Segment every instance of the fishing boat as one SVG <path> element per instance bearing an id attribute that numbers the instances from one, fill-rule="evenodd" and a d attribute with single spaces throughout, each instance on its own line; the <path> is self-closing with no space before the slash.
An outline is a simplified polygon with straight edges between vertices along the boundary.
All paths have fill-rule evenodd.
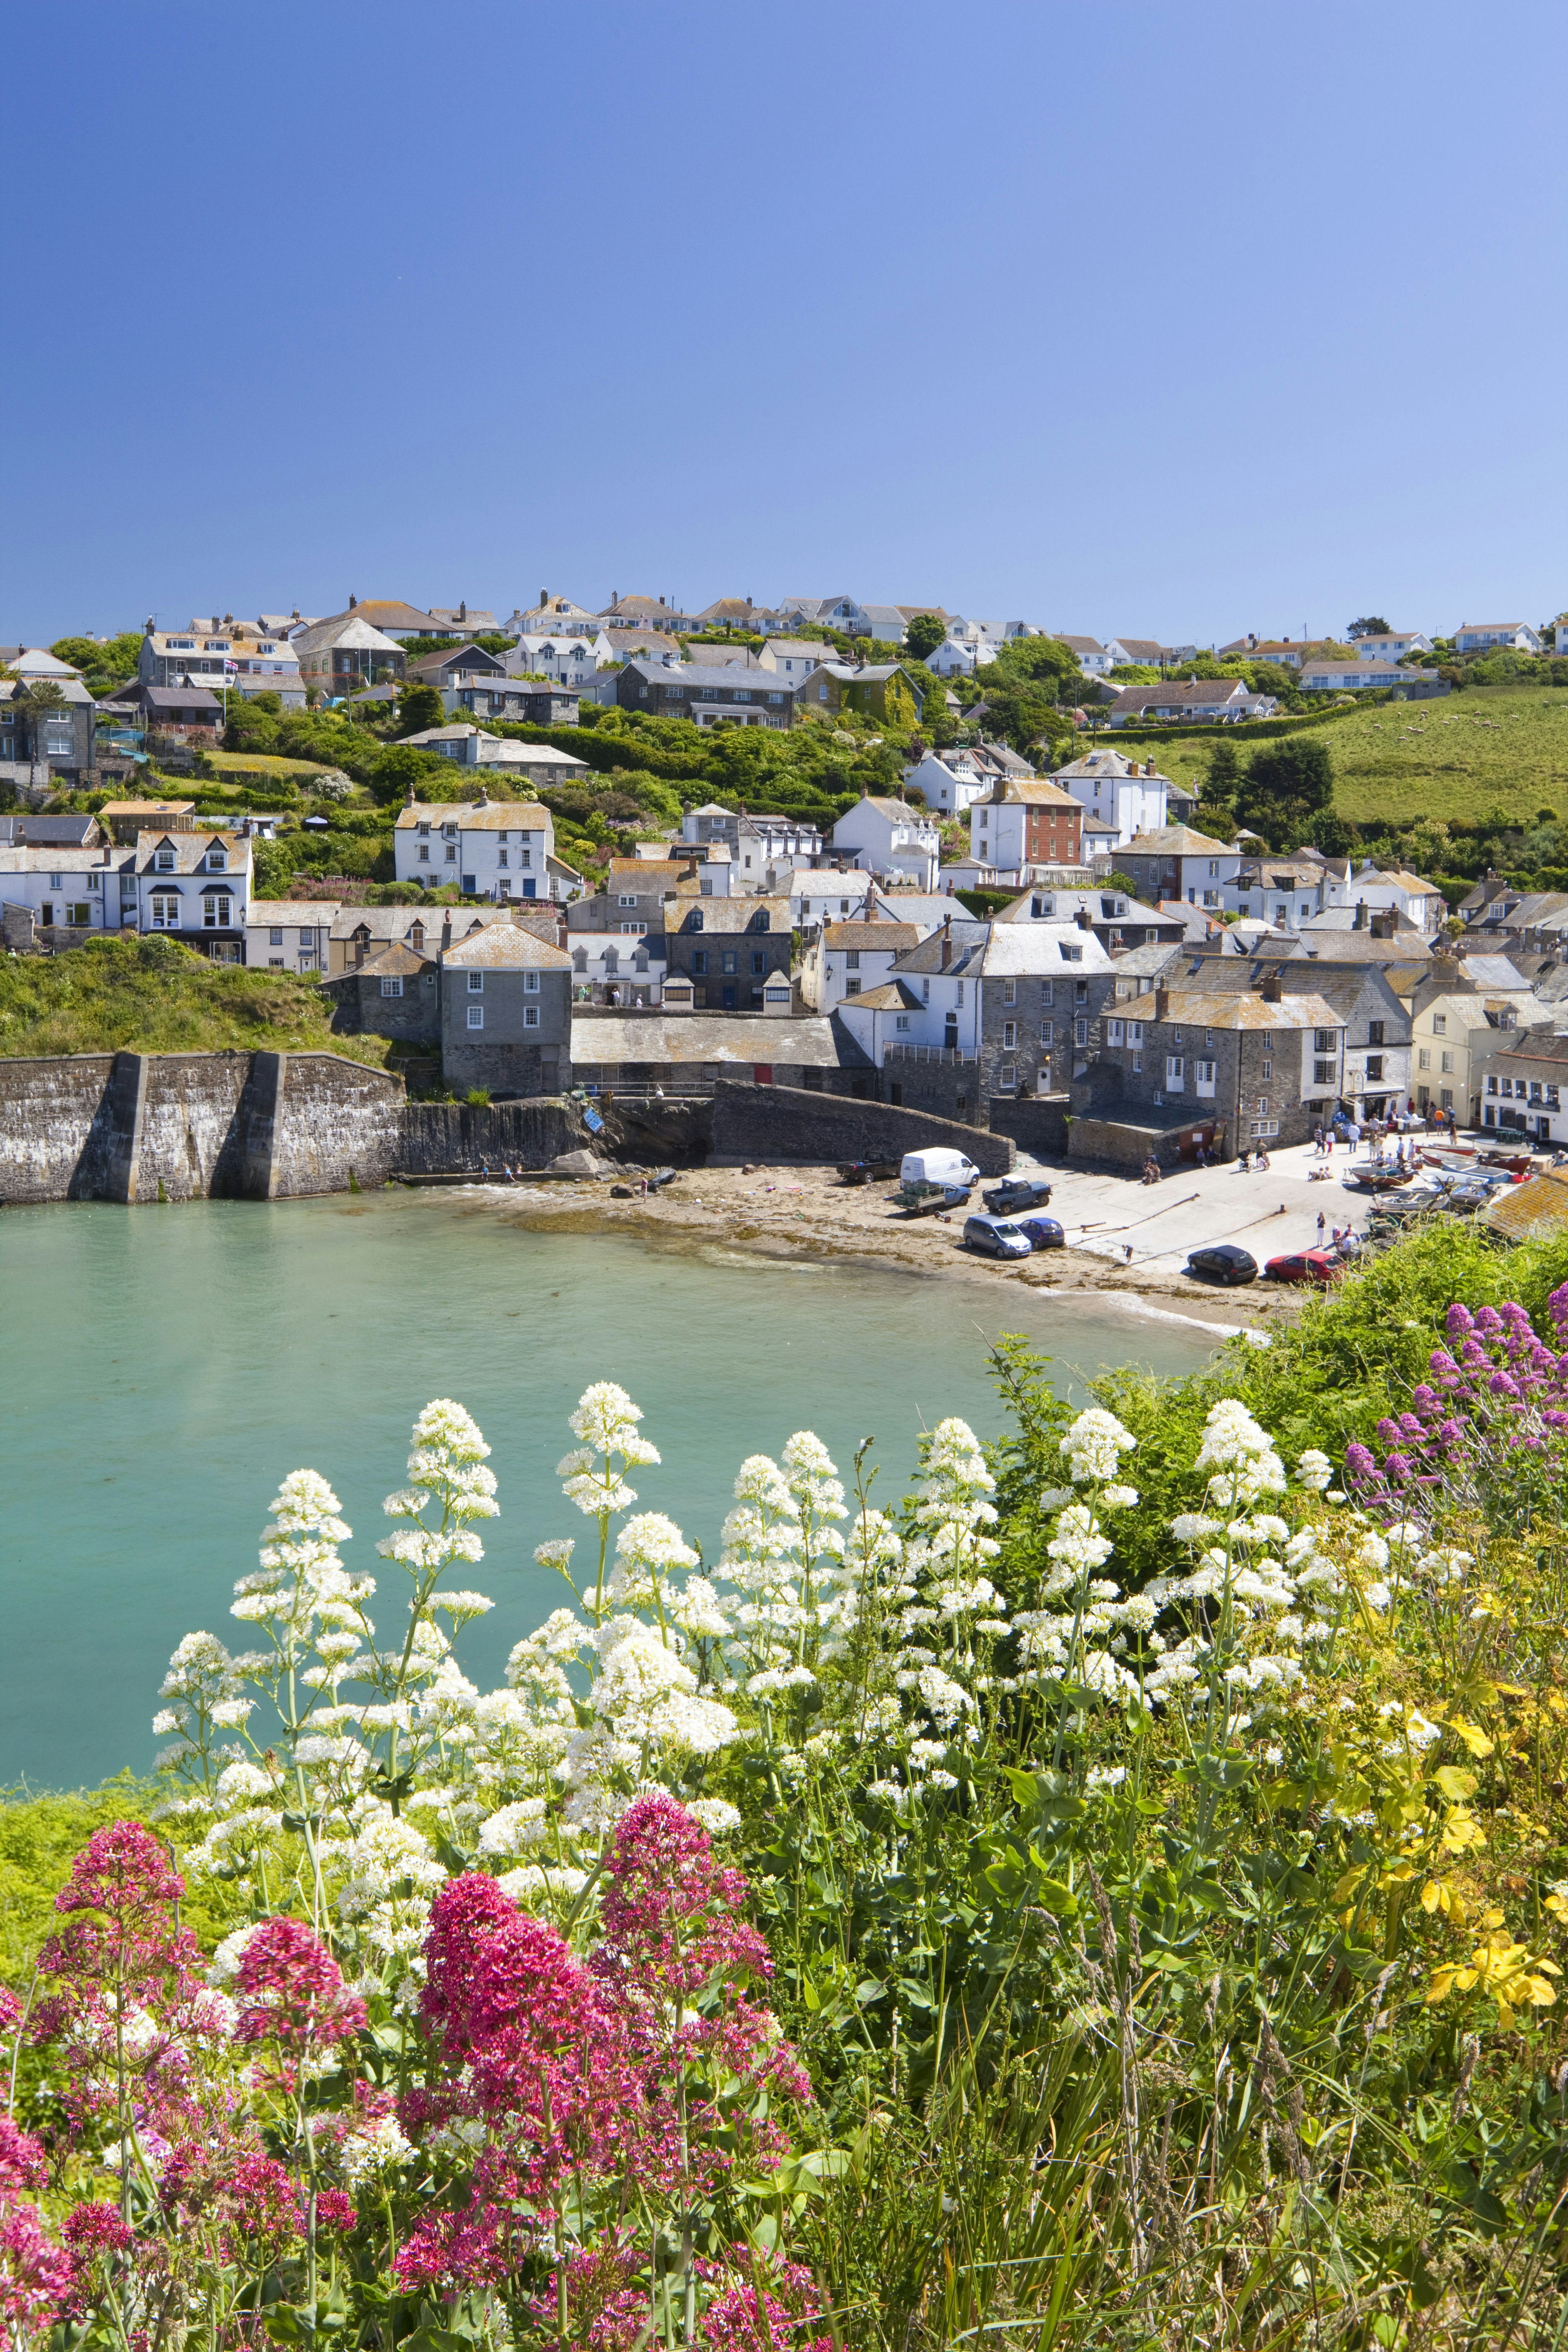
<path id="1" fill-rule="evenodd" d="M 1346 1181 L 1363 1192 L 1377 1193 L 1394 1191 L 1409 1184 L 1415 1172 L 1414 1166 L 1394 1165 L 1371 1164 L 1352 1167 L 1347 1172 Z"/>

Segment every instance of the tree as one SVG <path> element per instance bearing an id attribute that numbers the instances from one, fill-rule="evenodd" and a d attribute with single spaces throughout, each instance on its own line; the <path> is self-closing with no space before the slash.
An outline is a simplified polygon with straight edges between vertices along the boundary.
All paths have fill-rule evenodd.
<path id="1" fill-rule="evenodd" d="M 449 765 L 409 744 L 395 743 L 382 750 L 375 758 L 369 778 L 369 788 L 379 803 L 391 804 L 404 799 L 410 786 L 417 793 L 424 789 L 431 798 L 446 796 L 430 791 L 433 770 L 445 769 L 448 776 L 453 772 Z"/>
<path id="2" fill-rule="evenodd" d="M 1320 737 L 1302 733 L 1261 745 L 1253 751 L 1237 798 L 1237 822 L 1261 834 L 1274 850 L 1295 845 L 1311 833 L 1314 821 L 1329 815 L 1332 807 L 1332 762 L 1329 747 Z"/>
<path id="3" fill-rule="evenodd" d="M 923 613 L 916 615 L 910 621 L 905 631 L 904 648 L 913 658 L 923 661 L 943 643 L 946 635 L 945 625 L 932 614 Z"/>
<path id="4" fill-rule="evenodd" d="M 1347 635 L 1352 641 L 1367 635 L 1390 634 L 1390 625 L 1384 617 L 1373 615 L 1360 617 L 1348 625 Z"/>
<path id="5" fill-rule="evenodd" d="M 1235 742 L 1222 736 L 1212 751 L 1202 793 L 1205 804 L 1217 808 L 1233 808 L 1243 780 L 1243 766 Z"/>
<path id="6" fill-rule="evenodd" d="M 993 685 L 1016 687 L 1028 683 L 1043 692 L 1047 700 L 1075 703 L 1080 698 L 1086 683 L 1076 656 L 1060 640 L 1043 636 L 1009 639 L 998 651 L 994 660 L 976 672 L 977 680 L 989 692 Z"/>
<path id="7" fill-rule="evenodd" d="M 445 725 L 447 714 L 439 689 L 422 680 L 405 687 L 399 698 L 398 726 L 400 734 L 405 736 Z"/>
<path id="8" fill-rule="evenodd" d="M 53 655 L 81 673 L 84 682 L 95 692 L 137 673 L 142 642 L 141 633 L 126 632 L 102 642 L 85 636 L 68 636 L 55 642 L 49 649 Z"/>

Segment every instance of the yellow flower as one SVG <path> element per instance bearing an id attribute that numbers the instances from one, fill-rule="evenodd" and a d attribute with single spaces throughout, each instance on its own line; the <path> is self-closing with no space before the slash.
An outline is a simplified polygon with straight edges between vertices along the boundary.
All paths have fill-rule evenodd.
<path id="1" fill-rule="evenodd" d="M 1511 2032 L 1520 2008 L 1550 2006 L 1555 2002 L 1555 1991 L 1548 1978 L 1563 1972 L 1550 1961 L 1531 1955 L 1527 1946 L 1516 1942 L 1502 1922 L 1502 1913 L 1492 1909 L 1482 1916 L 1487 1933 L 1465 1964 L 1448 1964 L 1433 1970 L 1425 1997 L 1428 2005 L 1440 2001 L 1455 1991 L 1476 1992 L 1497 2002 L 1499 2029 Z"/>

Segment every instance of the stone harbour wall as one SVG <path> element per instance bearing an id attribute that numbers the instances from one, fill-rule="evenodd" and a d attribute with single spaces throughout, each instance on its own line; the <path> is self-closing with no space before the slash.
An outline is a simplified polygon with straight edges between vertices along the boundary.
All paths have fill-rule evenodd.
<path id="1" fill-rule="evenodd" d="M 0 1061 L 0 1202 L 22 1203 L 82 1199 L 132 1202 L 212 1197 L 272 1198 L 348 1189 L 350 1180 L 379 1184 L 396 1164 L 405 1098 L 402 1081 L 329 1054 L 147 1055 L 112 1055 Z"/>

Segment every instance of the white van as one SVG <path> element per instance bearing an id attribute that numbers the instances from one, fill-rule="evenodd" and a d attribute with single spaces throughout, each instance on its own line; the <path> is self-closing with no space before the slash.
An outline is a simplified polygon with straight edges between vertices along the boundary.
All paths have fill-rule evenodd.
<path id="1" fill-rule="evenodd" d="M 980 1171 L 966 1156 L 953 1147 L 937 1147 L 905 1154 L 900 1164 L 900 1181 L 904 1185 L 922 1184 L 967 1189 L 978 1181 Z"/>

